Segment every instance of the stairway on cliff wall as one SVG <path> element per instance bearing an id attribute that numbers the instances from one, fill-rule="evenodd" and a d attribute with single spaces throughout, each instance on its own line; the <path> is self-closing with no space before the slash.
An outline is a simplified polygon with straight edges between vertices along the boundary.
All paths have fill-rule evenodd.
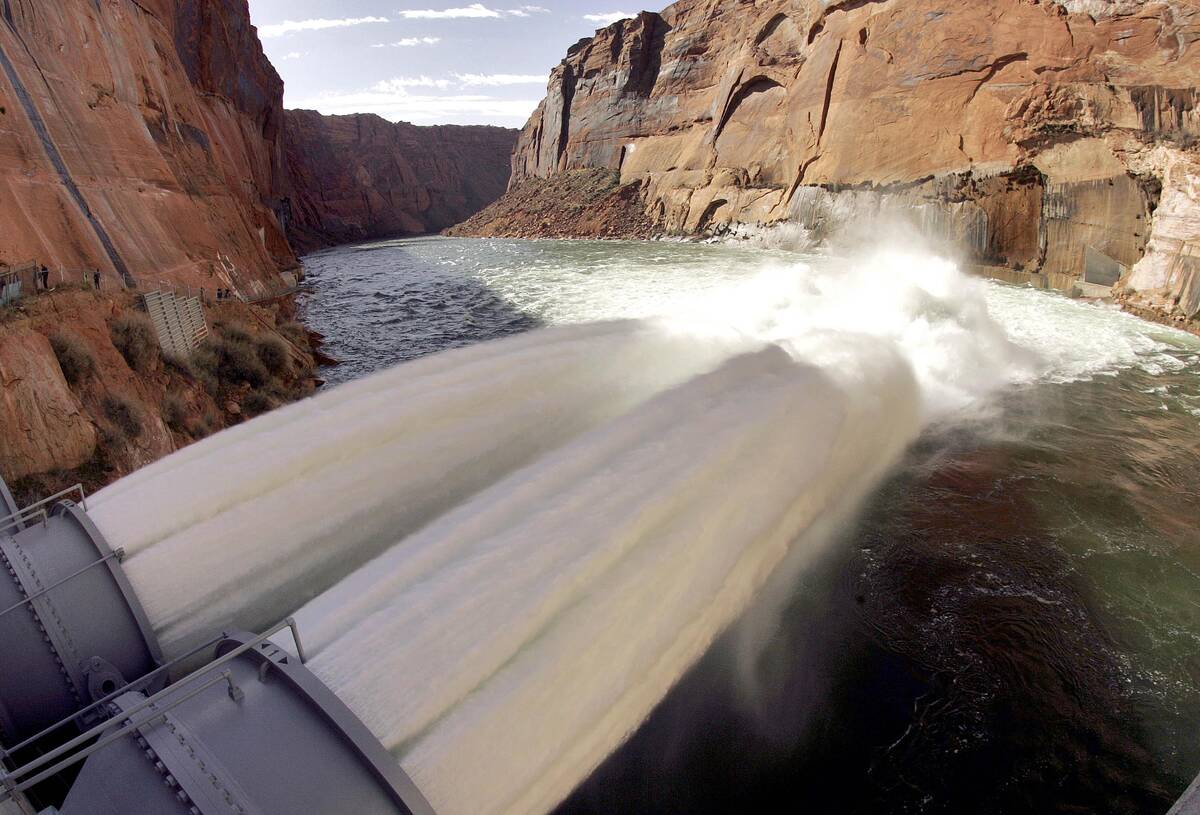
<path id="1" fill-rule="evenodd" d="M 163 352 L 184 359 L 189 358 L 193 352 L 208 336 L 208 328 L 199 297 L 182 297 L 170 292 L 153 291 L 142 294 L 142 299 L 159 340 Z"/>

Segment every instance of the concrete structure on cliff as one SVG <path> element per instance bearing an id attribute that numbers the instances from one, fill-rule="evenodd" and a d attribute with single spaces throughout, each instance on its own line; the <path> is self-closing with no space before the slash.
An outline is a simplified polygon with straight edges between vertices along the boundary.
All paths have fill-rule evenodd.
<path id="1" fill-rule="evenodd" d="M 1196 85 L 1200 84 L 1200 10 L 1175 0 L 936 2 L 929 0 L 759 0 L 682 0 L 661 11 L 616 23 L 573 46 L 551 77 L 547 96 L 522 132 L 513 160 L 513 190 L 528 181 L 586 168 L 605 168 L 640 186 L 643 213 L 668 234 L 711 234 L 785 222 L 799 223 L 813 241 L 876 216 L 904 218 L 968 251 L 971 261 L 1006 271 L 1010 278 L 1068 285 L 1082 277 L 1086 260 L 1127 271 L 1122 282 L 1148 304 L 1193 315 L 1200 309 L 1200 279 L 1194 270 L 1200 244 L 1200 163 L 1190 146 L 1200 132 Z M 537 225 L 518 222 L 490 230 L 536 235 Z"/>

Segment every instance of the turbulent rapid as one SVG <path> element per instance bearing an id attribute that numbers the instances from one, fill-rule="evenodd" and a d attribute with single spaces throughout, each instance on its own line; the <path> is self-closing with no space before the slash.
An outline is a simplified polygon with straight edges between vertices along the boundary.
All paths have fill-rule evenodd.
<path id="1" fill-rule="evenodd" d="M 948 261 L 917 251 L 815 259 L 713 248 L 653 246 L 628 253 L 594 245 L 427 241 L 366 248 L 312 259 L 318 282 L 325 262 L 349 267 L 310 308 L 338 307 L 358 331 L 329 331 L 337 353 L 339 338 L 377 360 L 417 357 L 199 443 L 108 488 L 92 499 L 92 516 L 108 538 L 128 551 L 128 575 L 168 651 L 179 651 L 218 626 L 260 627 L 295 612 L 315 671 L 394 754 L 440 814 L 540 813 L 557 806 L 635 731 L 670 690 L 757 598 L 783 561 L 800 570 L 829 554 L 829 521 L 849 517 L 931 427 L 970 427 L 992 416 L 1006 393 L 1044 383 L 1075 383 L 1129 368 L 1175 370 L 1198 362 L 1188 340 L 1106 309 L 971 280 Z M 436 273 L 453 281 L 439 302 L 438 278 L 397 282 L 385 274 L 400 252 L 426 252 Z M 371 279 L 372 308 L 346 309 L 347 285 Z M 396 313 L 408 315 L 406 342 L 388 338 Z M 372 365 L 358 352 L 349 370 L 356 376 Z"/>

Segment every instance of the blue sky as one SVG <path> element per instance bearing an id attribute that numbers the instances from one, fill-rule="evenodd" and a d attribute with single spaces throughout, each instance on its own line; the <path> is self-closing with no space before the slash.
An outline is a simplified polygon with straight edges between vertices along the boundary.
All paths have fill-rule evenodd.
<path id="1" fill-rule="evenodd" d="M 251 13 L 267 54 L 286 83 L 285 103 L 288 108 L 312 108 L 328 114 L 372 112 L 391 120 L 423 124 L 493 124 L 520 128 L 543 96 L 549 71 L 564 57 L 569 46 L 616 19 L 634 14 L 640 7 L 604 0 L 516 0 L 509 2 L 447 0 L 250 0 Z"/>

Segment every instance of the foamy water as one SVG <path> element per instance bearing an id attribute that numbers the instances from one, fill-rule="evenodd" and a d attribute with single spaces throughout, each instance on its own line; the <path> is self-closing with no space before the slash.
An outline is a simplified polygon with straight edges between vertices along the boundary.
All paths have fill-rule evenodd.
<path id="1" fill-rule="evenodd" d="M 614 251 L 570 246 L 572 265 L 491 264 L 461 272 L 556 327 L 409 363 L 218 435 L 109 488 L 93 498 L 97 523 L 113 544 L 127 547 L 129 576 L 170 651 L 229 623 L 256 629 L 296 608 L 317 672 L 389 748 L 443 815 L 545 812 L 622 742 L 719 633 L 737 619 L 797 539 L 814 558 L 830 536 L 804 534 L 824 518 L 841 516 L 893 466 L 923 425 L 971 416 L 1008 388 L 1032 382 L 1083 379 L 1133 366 L 1180 364 L 1170 350 L 1187 339 L 1102 308 L 967 278 L 950 263 L 918 252 L 886 252 L 840 261 L 714 250 L 703 263 L 696 247 L 646 248 L 652 260 L 620 266 L 603 253 L 588 264 L 577 253 Z"/>
<path id="2" fill-rule="evenodd" d="M 645 323 L 616 322 L 554 329 L 429 358 L 320 395 L 191 446 L 96 494 L 89 502 L 94 521 L 110 541 L 119 541 L 129 555 L 125 568 L 168 654 L 184 650 L 230 622 L 255 631 L 286 615 L 395 542 L 486 485 L 593 426 L 622 413 L 654 393 L 712 367 L 729 352 L 722 340 L 696 341 Z"/>

